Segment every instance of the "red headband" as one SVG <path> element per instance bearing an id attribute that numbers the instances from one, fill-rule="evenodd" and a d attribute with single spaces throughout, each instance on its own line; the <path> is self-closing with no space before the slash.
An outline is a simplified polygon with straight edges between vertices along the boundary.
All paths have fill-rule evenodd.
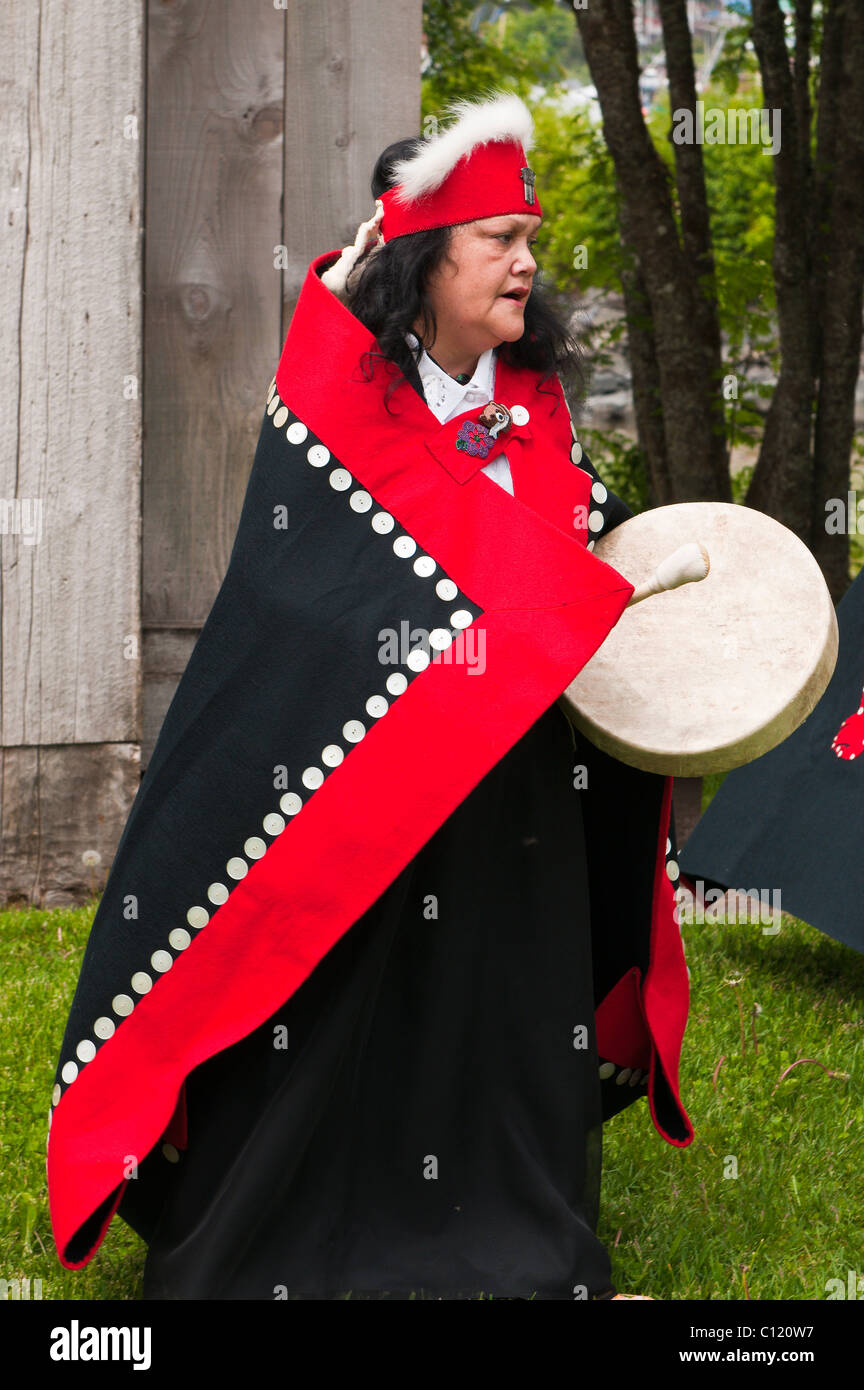
<path id="1" fill-rule="evenodd" d="M 379 229 L 384 242 L 419 231 L 513 213 L 527 213 L 542 217 L 542 211 L 534 189 L 534 173 L 530 170 L 522 144 L 512 139 L 493 139 L 472 149 L 470 153 L 461 157 L 440 186 L 418 199 L 403 203 L 399 197 L 401 184 L 379 195 L 385 211 Z"/>

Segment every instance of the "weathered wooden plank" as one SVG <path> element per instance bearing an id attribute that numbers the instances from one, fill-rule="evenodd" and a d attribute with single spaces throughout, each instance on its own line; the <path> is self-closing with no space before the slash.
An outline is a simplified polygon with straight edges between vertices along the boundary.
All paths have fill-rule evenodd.
<path id="1" fill-rule="evenodd" d="M 101 892 L 133 800 L 140 784 L 140 752 L 137 743 L 104 743 L 0 749 L 0 904 L 17 902 L 50 907 L 79 903 Z"/>
<path id="2" fill-rule="evenodd" d="M 149 33 L 147 201 L 148 215 L 145 324 L 146 366 L 143 544 L 145 650 L 153 652 L 159 631 L 202 626 L 226 570 L 260 425 L 266 388 L 273 374 L 302 277 L 312 256 L 346 241 L 371 207 L 369 184 L 373 163 L 386 143 L 419 129 L 422 0 L 330 0 L 314 5 L 294 3 L 259 12 L 253 27 L 235 0 L 201 1 L 169 10 L 151 9 Z M 144 665 L 144 766 L 179 677 Z M 284 159 L 278 145 L 285 124 Z"/>
<path id="3" fill-rule="evenodd" d="M 60 6 L 26 4 L 0 7 L 0 60 L 4 93 L 0 102 L 0 194 L 4 231 L 0 244 L 0 315 L 6 331 L 6 348 L 0 360 L 0 500 L 0 628 L 0 744 L 9 746 L 135 740 L 139 736 L 139 673 L 140 301 L 140 189 L 143 8 L 116 0 L 71 0 Z M 35 502 L 39 528 L 30 540 L 8 520 L 20 503 Z"/>
<path id="4" fill-rule="evenodd" d="M 142 706 L 146 757 L 224 575 L 260 426 L 266 386 L 274 372 L 299 283 L 312 256 L 346 241 L 371 209 L 368 177 L 384 145 L 419 128 L 421 0 L 330 0 L 259 7 L 253 24 L 240 0 L 199 0 L 148 7 L 145 357 L 142 356 L 141 208 L 144 10 L 115 0 L 72 0 L 59 10 L 29 5 L 0 11 L 4 96 L 0 109 L 0 176 L 6 232 L 0 252 L 0 310 L 17 346 L 0 364 L 0 900 L 71 901 L 100 888 L 139 784 Z M 92 849 L 101 857 L 93 870 L 81 860 Z"/>
<path id="5" fill-rule="evenodd" d="M 197 626 L 189 628 L 179 625 L 175 628 L 161 628 L 145 630 L 143 652 L 143 724 L 141 748 L 142 767 L 146 768 L 155 743 L 180 679 L 187 665 L 200 630 Z"/>
<path id="6" fill-rule="evenodd" d="M 261 423 L 262 409 L 281 346 L 280 287 L 272 253 L 281 229 L 284 14 L 269 4 L 250 7 L 235 0 L 190 0 L 186 4 L 148 6 L 147 231 L 145 277 L 145 432 L 143 494 L 143 624 L 147 630 L 178 623 L 202 625 L 224 576 Z"/>
<path id="7" fill-rule="evenodd" d="M 285 129 L 285 219 L 286 273 L 283 285 L 286 329 L 309 262 L 314 256 L 352 241 L 358 224 L 375 211 L 370 186 L 373 165 L 384 148 L 396 139 L 420 134 L 420 65 L 422 26 L 422 0 L 320 0 L 316 4 L 288 3 L 287 14 Z"/>

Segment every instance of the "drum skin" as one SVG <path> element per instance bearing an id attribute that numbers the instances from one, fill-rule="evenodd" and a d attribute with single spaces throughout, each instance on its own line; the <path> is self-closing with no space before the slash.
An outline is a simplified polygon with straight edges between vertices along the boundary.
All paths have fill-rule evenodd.
<path id="1" fill-rule="evenodd" d="M 701 542 L 709 553 L 710 571 L 704 580 L 656 594 L 628 608 L 562 697 L 572 721 L 599 748 L 633 767 L 665 775 L 691 777 L 732 769 L 766 753 L 793 732 L 814 708 L 831 677 L 837 659 L 838 633 L 834 606 L 818 564 L 806 545 L 790 530 L 762 512 L 736 503 L 690 502 L 651 509 L 625 521 L 599 540 L 593 553 L 637 585 L 650 577 L 659 562 L 687 541 Z"/>

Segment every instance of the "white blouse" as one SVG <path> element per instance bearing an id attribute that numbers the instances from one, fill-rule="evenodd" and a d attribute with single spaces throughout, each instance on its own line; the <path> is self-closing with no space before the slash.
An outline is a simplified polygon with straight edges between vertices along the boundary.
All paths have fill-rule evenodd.
<path id="1" fill-rule="evenodd" d="M 480 356 L 474 374 L 469 382 L 461 384 L 441 368 L 423 349 L 416 360 L 428 406 L 442 424 L 475 405 L 485 404 L 493 399 L 495 375 L 495 348 L 490 348 Z M 502 452 L 481 470 L 512 495 L 514 491 L 507 454 Z M 416 357 L 420 343 L 415 334 L 408 332 L 406 338 Z"/>

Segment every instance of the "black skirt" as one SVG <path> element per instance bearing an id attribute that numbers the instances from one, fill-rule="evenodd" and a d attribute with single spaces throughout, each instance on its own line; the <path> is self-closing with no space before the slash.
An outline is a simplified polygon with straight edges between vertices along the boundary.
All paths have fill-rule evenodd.
<path id="1" fill-rule="evenodd" d="M 610 1294 L 609 1255 L 595 1234 L 599 1197 L 602 1133 L 594 1019 L 588 881 L 581 810 L 569 724 L 557 705 L 549 708 L 477 786 L 366 913 L 354 923 L 268 1023 L 195 1069 L 187 1078 L 189 1146 L 173 1164 L 157 1153 L 165 1195 L 148 1239 L 144 1299 L 525 1298 L 573 1299 Z M 340 873 L 339 844 L 333 844 L 328 873 Z"/>

